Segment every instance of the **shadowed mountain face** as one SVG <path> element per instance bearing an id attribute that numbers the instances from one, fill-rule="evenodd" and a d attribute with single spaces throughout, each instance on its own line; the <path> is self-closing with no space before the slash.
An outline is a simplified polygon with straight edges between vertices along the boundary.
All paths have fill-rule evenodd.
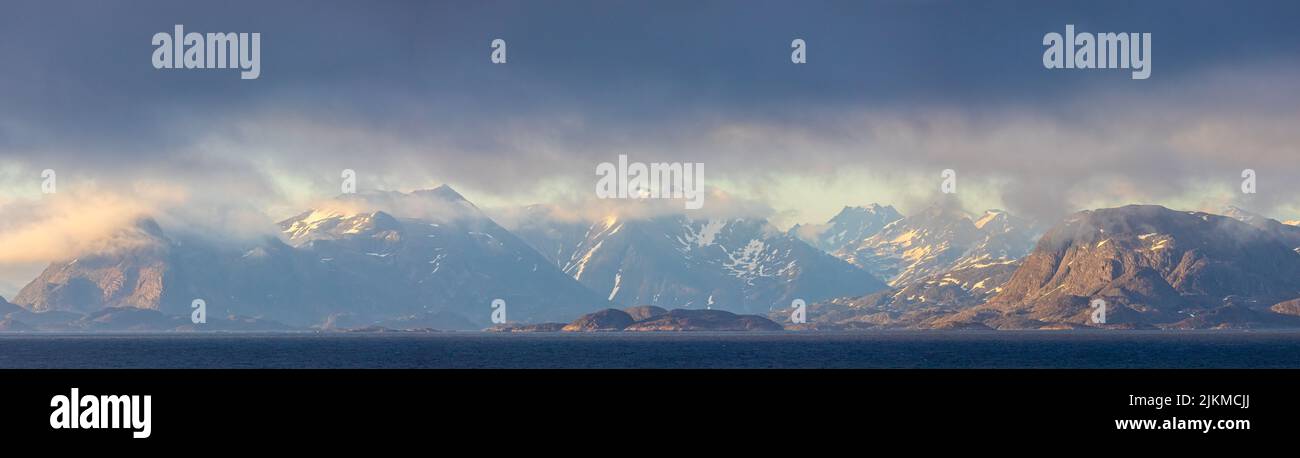
<path id="1" fill-rule="evenodd" d="M 348 310 L 362 315 L 370 307 L 385 315 L 402 314 L 418 315 L 442 311 L 455 312 L 473 322 L 487 324 L 492 300 L 499 298 L 506 301 L 508 320 L 530 322 L 566 319 L 602 307 L 608 303 L 556 269 L 552 263 L 519 239 L 484 215 L 448 187 L 432 191 L 405 195 L 388 193 L 373 197 L 364 195 L 356 199 L 379 201 L 374 206 L 420 212 L 415 208 L 429 201 L 440 207 L 451 206 L 457 210 L 449 217 L 398 218 L 382 211 L 350 215 L 330 210 L 314 210 L 280 223 L 296 250 L 319 263 L 322 271 L 350 303 L 366 306 Z"/>
<path id="2" fill-rule="evenodd" d="M 1223 215 L 1239 220 L 1271 235 L 1295 251 L 1300 252 L 1300 228 L 1293 224 L 1280 222 L 1230 205 L 1223 211 Z"/>
<path id="3" fill-rule="evenodd" d="M 881 289 L 885 286 L 867 273 L 820 251 L 792 236 L 778 232 L 762 219 L 695 220 L 680 216 L 665 216 L 649 219 L 608 219 L 590 224 L 578 240 L 558 241 L 548 235 L 577 234 L 563 222 L 552 228 L 541 228 L 536 222 L 520 231 L 534 246 L 557 250 L 554 261 L 563 271 L 591 289 L 620 304 L 647 304 L 668 307 L 713 308 L 744 312 L 762 312 L 787 306 L 796 298 L 811 301 L 846 295 L 858 295 Z"/>
<path id="4" fill-rule="evenodd" d="M 18 306 L 7 301 L 4 297 L 0 297 L 0 316 L 13 312 L 24 310 Z"/>
<path id="5" fill-rule="evenodd" d="M 593 225 L 591 221 L 560 216 L 554 207 L 540 204 L 524 207 L 514 225 L 510 230 L 526 242 L 559 268 L 563 268 L 580 244 L 586 240 Z"/>
<path id="6" fill-rule="evenodd" d="M 608 303 L 555 268 L 549 261 L 485 216 L 448 187 L 412 193 L 374 193 L 341 198 L 339 208 L 311 210 L 280 223 L 290 244 L 270 238 L 240 248 L 198 239 L 171 239 L 151 220 L 122 230 L 107 250 L 52 264 L 14 299 L 29 310 L 92 313 L 109 306 L 155 310 L 170 315 L 189 315 L 193 299 L 204 299 L 212 316 L 241 315 L 260 317 L 298 326 L 320 325 L 344 320 L 352 323 L 459 322 L 472 329 L 488 324 L 494 298 L 506 301 L 508 319 L 515 321 L 565 320 L 602 307 Z M 419 216 L 398 218 L 376 206 Z"/>

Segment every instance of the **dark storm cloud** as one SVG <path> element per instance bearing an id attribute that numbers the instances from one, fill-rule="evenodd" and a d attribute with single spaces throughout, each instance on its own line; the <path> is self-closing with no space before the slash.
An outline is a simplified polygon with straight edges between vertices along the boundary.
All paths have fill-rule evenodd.
<path id="1" fill-rule="evenodd" d="M 1255 151 L 1295 140 L 1281 133 L 1266 144 L 1272 124 L 1295 119 L 1295 66 L 1300 47 L 1295 2 L 955 2 L 551 1 L 504 2 L 288 1 L 179 2 L 7 1 L 0 19 L 0 164 L 9 159 L 30 168 L 71 168 L 103 180 L 172 179 L 259 197 L 278 189 L 270 182 L 290 175 L 327 190 L 342 168 L 354 168 L 370 181 L 392 188 L 441 181 L 509 195 L 526 191 L 551 177 L 588 178 L 595 163 L 627 151 L 646 160 L 706 161 L 711 175 L 762 181 L 782 172 L 815 176 L 851 166 L 898 175 L 952 168 L 1002 180 L 1006 202 L 1036 214 L 1061 213 L 1102 176 L 1120 180 L 1097 194 L 1160 199 L 1196 190 L 1198 178 L 1232 173 L 1235 158 L 1252 157 L 1283 177 L 1300 178 L 1280 157 L 1293 149 L 1263 153 L 1200 151 L 1233 136 Z M 1135 82 L 1119 71 L 1055 72 L 1041 68 L 1042 36 L 1069 23 L 1086 32 L 1152 32 L 1154 51 L 1152 79 Z M 263 70 L 258 80 L 242 81 L 234 70 L 155 70 L 149 63 L 153 33 L 170 31 L 175 23 L 195 32 L 261 32 Z M 789 64 L 790 40 L 797 37 L 809 42 L 809 65 Z M 493 37 L 509 41 L 509 64 L 493 65 L 487 59 Z"/>

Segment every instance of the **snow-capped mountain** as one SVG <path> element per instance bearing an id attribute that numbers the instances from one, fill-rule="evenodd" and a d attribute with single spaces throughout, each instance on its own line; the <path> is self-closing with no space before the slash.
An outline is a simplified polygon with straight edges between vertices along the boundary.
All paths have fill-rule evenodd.
<path id="1" fill-rule="evenodd" d="M 921 212 L 890 223 L 870 237 L 844 246 L 835 255 L 887 280 L 891 286 L 904 287 L 916 281 L 955 269 L 1004 264 L 1024 256 L 1032 249 L 1037 231 L 1032 223 L 999 210 L 990 210 L 978 218 L 973 218 L 954 205 L 939 203 L 927 208 Z"/>
<path id="2" fill-rule="evenodd" d="M 410 193 L 374 192 L 342 197 L 343 207 L 367 208 L 361 212 L 345 212 L 334 209 L 311 210 L 280 223 L 288 240 L 300 253 L 318 262 L 325 275 L 336 285 L 345 286 L 350 301 L 395 309 L 383 311 L 386 317 L 451 312 L 479 325 L 488 323 L 493 299 L 506 300 L 508 320 L 528 322 L 564 320 L 604 307 L 609 303 L 558 270 L 553 263 L 483 213 L 448 186 Z M 366 300 L 371 293 L 387 297 L 382 301 Z M 370 291 L 379 285 L 383 292 Z"/>
<path id="3" fill-rule="evenodd" d="M 87 315 L 112 306 L 154 310 L 171 315 L 188 315 L 193 299 L 204 299 L 212 316 L 242 315 L 269 319 L 296 326 L 357 326 L 387 324 L 410 327 L 481 328 L 489 324 L 493 299 L 505 300 L 510 322 L 563 321 L 607 306 L 609 302 L 580 285 L 521 240 L 492 221 L 452 189 L 445 187 L 406 194 L 378 192 L 344 196 L 324 207 L 307 211 L 280 223 L 287 243 L 272 237 L 244 244 L 168 235 L 150 219 L 119 231 L 101 252 L 86 253 L 76 259 L 53 263 L 17 295 L 14 302 L 33 312 L 57 311 Z"/>
<path id="4" fill-rule="evenodd" d="M 887 305 L 893 309 L 904 309 L 927 305 L 938 305 L 951 308 L 958 308 L 981 304 L 994 295 L 1001 291 L 1019 265 L 1019 260 L 1006 260 L 995 262 L 957 267 L 912 283 L 904 287 L 890 291 L 880 305 Z"/>
<path id="5" fill-rule="evenodd" d="M 842 249 L 845 245 L 863 240 L 877 233 L 888 224 L 904 218 L 893 206 L 882 206 L 874 203 L 864 207 L 845 207 L 825 224 L 813 225 L 796 225 L 787 232 L 828 253 L 834 253 Z"/>
<path id="6" fill-rule="evenodd" d="M 784 307 L 797 297 L 809 301 L 845 295 L 859 295 L 884 288 L 883 284 L 865 272 L 827 254 L 790 235 L 781 233 L 762 219 L 691 219 L 677 214 L 645 219 L 624 219 L 612 217 L 592 223 L 573 247 L 553 258 L 563 271 L 615 303 L 630 305 L 645 304 L 669 307 L 716 308 L 742 312 L 765 312 L 775 307 Z M 534 229 L 521 232 L 534 246 L 566 246 L 544 234 L 564 234 L 565 230 L 547 231 Z"/>
<path id="7" fill-rule="evenodd" d="M 1192 211 L 1177 211 L 1149 204 L 1075 212 L 1043 235 L 1030 254 L 1016 261 L 955 269 L 916 281 L 909 285 L 856 298 L 840 298 L 808 305 L 811 328 L 1046 329 L 1093 327 L 1190 329 L 1300 327 L 1300 258 L 1286 237 L 1272 230 L 1283 224 L 1235 208 L 1231 217 Z M 1094 321 L 1093 300 L 1105 301 L 1105 322 Z M 783 320 L 783 314 L 771 314 L 773 320 Z"/>
<path id="8" fill-rule="evenodd" d="M 1091 299 L 1102 298 L 1108 303 L 1107 323 L 1172 327 L 1252 326 L 1293 320 L 1268 307 L 1300 296 L 1300 256 L 1273 234 L 1228 217 L 1199 212 L 1185 212 L 1152 205 L 1133 205 L 1075 213 L 1046 234 L 999 294 L 984 307 L 955 318 L 971 320 L 998 320 L 994 327 L 1039 325 L 1032 322 L 1068 322 L 1089 325 Z M 980 313 L 995 311 L 1005 315 L 982 319 Z"/>
<path id="9" fill-rule="evenodd" d="M 292 248 L 272 237 L 245 243 L 218 243 L 198 237 L 168 235 L 153 219 L 143 219 L 118 230 L 101 244 L 102 248 L 94 252 L 83 253 L 75 259 L 53 262 L 15 297 L 14 302 L 33 312 L 64 314 L 72 317 L 95 313 L 108 308 L 145 309 L 172 315 L 189 315 L 194 299 L 204 300 L 210 317 L 245 316 L 288 322 L 306 322 L 316 315 L 315 308 L 327 303 L 328 291 L 303 286 L 313 284 L 313 269 L 294 256 Z"/>
<path id="10" fill-rule="evenodd" d="M 910 221 L 885 228 L 890 234 L 875 241 L 889 250 L 885 253 L 903 253 L 903 257 L 868 258 L 880 265 L 901 264 L 906 271 L 892 288 L 863 296 L 832 299 L 809 309 L 809 315 L 821 326 L 924 328 L 931 327 L 933 322 L 958 311 L 982 304 L 1002 290 L 1020 264 L 1019 258 L 1032 247 L 1033 225 L 1004 211 L 990 210 L 974 220 L 959 210 L 935 206 Z M 777 320 L 788 320 L 788 309 L 770 316 Z M 909 259 L 905 257 L 917 253 L 927 255 Z M 908 275 L 926 274 L 911 280 Z"/>
<path id="11" fill-rule="evenodd" d="M 979 234 L 976 243 L 969 247 L 963 255 L 955 262 L 950 270 L 955 270 L 988 265 L 1007 264 L 1024 257 L 1031 251 L 1041 231 L 1038 225 L 1032 221 L 1012 215 L 1006 211 L 993 209 L 988 210 L 973 223 Z"/>
<path id="12" fill-rule="evenodd" d="M 806 327 L 827 329 L 848 328 L 923 328 L 948 327 L 939 323 L 955 314 L 981 305 L 1001 291 L 1018 267 L 1021 261 L 1006 261 L 1006 263 L 978 265 L 954 269 L 919 280 L 900 288 L 892 288 L 863 296 L 838 298 L 809 305 L 807 317 L 812 324 Z M 789 323 L 790 310 L 780 310 L 768 315 L 775 321 Z"/>

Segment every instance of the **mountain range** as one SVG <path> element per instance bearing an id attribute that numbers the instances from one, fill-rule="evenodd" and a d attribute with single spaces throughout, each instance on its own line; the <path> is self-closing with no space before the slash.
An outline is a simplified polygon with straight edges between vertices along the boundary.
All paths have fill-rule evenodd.
<path id="1" fill-rule="evenodd" d="M 15 297 L 16 303 L 33 312 L 64 312 L 85 315 L 105 308 L 126 307 L 158 311 L 168 315 L 189 315 L 193 299 L 204 299 L 210 313 L 217 316 L 246 316 L 301 327 L 346 327 L 381 324 L 390 326 L 480 329 L 490 324 L 493 300 L 505 300 L 508 319 L 520 321 L 560 320 L 603 307 L 609 303 L 561 272 L 536 251 L 490 219 L 451 188 L 445 187 L 406 194 L 378 192 L 342 196 L 323 208 L 309 210 L 279 223 L 284 234 L 238 245 L 214 242 L 200 237 L 170 236 L 148 218 L 118 232 L 111 249 L 52 264 Z"/>
<path id="2" fill-rule="evenodd" d="M 550 219 L 546 208 L 534 207 L 527 210 L 532 217 L 515 231 L 540 251 L 547 254 L 557 268 L 616 304 L 695 308 L 715 308 L 748 313 L 765 313 L 788 305 L 795 299 L 813 301 L 848 295 L 860 295 L 886 288 L 884 284 L 868 273 L 809 245 L 799 238 L 778 230 L 763 219 L 693 219 L 679 214 L 644 218 L 621 218 L 612 216 L 598 221 L 576 223 L 572 221 Z"/>
<path id="3" fill-rule="evenodd" d="M 837 299 L 813 307 L 823 325 L 854 327 L 1038 329 L 1095 327 L 1141 329 L 1238 328 L 1300 327 L 1295 304 L 1300 296 L 1300 258 L 1290 243 L 1289 230 L 1263 220 L 1250 222 L 1231 217 L 1201 212 L 1177 211 L 1158 206 L 1135 205 L 1079 212 L 1050 228 L 1012 272 L 1004 269 L 984 282 L 1005 278 L 1005 283 L 975 300 L 952 289 L 975 280 L 958 269 L 885 298 L 879 295 Z M 924 290 L 930 296 L 924 304 L 901 300 L 897 296 L 917 297 Z M 1105 301 L 1105 321 L 1098 321 L 1093 301 Z"/>
<path id="4" fill-rule="evenodd" d="M 491 304 L 496 298 L 506 301 L 507 319 L 528 322 L 564 319 L 606 306 L 609 302 L 559 271 L 548 260 L 447 186 L 412 193 L 378 192 L 340 197 L 341 206 L 367 209 L 359 213 L 332 209 L 313 209 L 280 223 L 283 233 L 299 255 L 315 262 L 343 301 L 352 305 L 331 312 L 411 321 L 433 320 L 432 314 L 452 314 L 480 326 L 490 324 Z"/>
<path id="5" fill-rule="evenodd" d="M 1139 205 L 1078 212 L 1044 231 L 1036 222 L 996 209 L 972 216 L 947 199 L 907 216 L 884 204 L 845 208 L 824 224 L 799 225 L 783 232 L 762 218 L 712 218 L 673 214 L 645 217 L 609 216 L 593 220 L 561 216 L 556 206 L 536 205 L 521 209 L 508 229 L 450 187 L 404 193 L 375 191 L 337 196 L 278 223 L 279 233 L 241 240 L 213 238 L 143 218 L 110 234 L 99 249 L 52 263 L 8 302 L 0 298 L 0 331 L 79 330 L 475 329 L 557 330 L 584 314 L 626 306 L 628 311 L 680 309 L 674 316 L 634 327 L 616 312 L 602 312 L 629 328 L 665 330 L 714 323 L 724 315 L 689 315 L 692 309 L 766 315 L 790 329 L 901 328 L 983 329 L 1300 327 L 1300 228 L 1230 206 L 1216 214 Z M 809 323 L 790 323 L 791 304 L 798 299 L 808 304 Z M 194 325 L 189 319 L 195 299 L 205 302 L 209 323 Z M 493 324 L 493 302 L 504 302 L 508 324 Z M 1096 299 L 1108 304 L 1105 323 L 1092 319 Z M 763 326 L 713 324 L 728 329 L 767 329 Z"/>

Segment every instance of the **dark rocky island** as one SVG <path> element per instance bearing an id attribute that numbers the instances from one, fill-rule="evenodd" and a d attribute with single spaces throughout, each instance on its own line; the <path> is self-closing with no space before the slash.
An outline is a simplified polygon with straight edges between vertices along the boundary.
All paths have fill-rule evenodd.
<path id="1" fill-rule="evenodd" d="M 755 315 L 740 315 L 720 310 L 700 310 L 682 309 L 668 310 L 653 306 L 638 306 L 622 310 L 610 308 L 584 315 L 568 324 L 552 323 L 498 325 L 485 330 L 493 332 L 614 332 L 620 331 L 633 332 L 661 331 L 666 332 L 695 331 L 780 331 L 784 329 L 781 325 L 766 318 Z"/>

